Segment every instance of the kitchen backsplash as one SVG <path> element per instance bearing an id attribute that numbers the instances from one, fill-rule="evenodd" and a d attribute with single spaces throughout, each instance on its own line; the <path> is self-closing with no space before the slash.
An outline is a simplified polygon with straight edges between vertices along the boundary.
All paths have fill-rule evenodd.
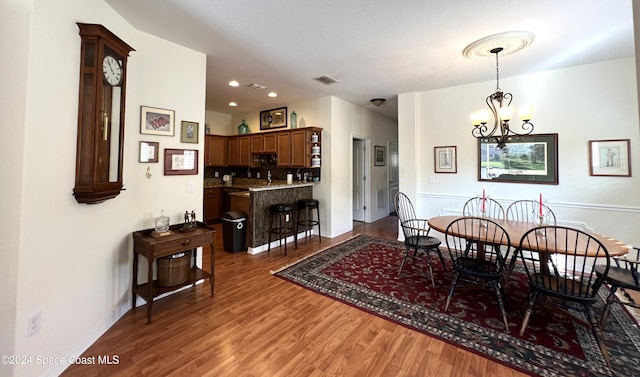
<path id="1" fill-rule="evenodd" d="M 223 175 L 235 173 L 235 176 L 239 178 L 248 178 L 267 179 L 267 171 L 270 170 L 272 175 L 272 180 L 286 180 L 288 172 L 289 173 L 293 174 L 294 181 L 304 180 L 305 172 L 307 175 L 307 181 L 314 181 L 317 176 L 317 181 L 321 181 L 321 169 L 317 168 L 310 169 L 308 168 L 265 168 L 263 167 L 249 168 L 236 167 L 238 168 L 228 167 L 205 167 L 205 179 L 216 178 L 216 171 L 218 174 L 217 178 L 222 179 Z"/>

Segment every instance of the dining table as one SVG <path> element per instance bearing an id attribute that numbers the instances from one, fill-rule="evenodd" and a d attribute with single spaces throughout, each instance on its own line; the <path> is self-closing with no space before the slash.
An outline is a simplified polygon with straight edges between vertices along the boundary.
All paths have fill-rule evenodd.
<path id="1" fill-rule="evenodd" d="M 517 250 L 520 246 L 520 241 L 523 235 L 530 230 L 539 226 L 539 224 L 529 222 L 492 218 L 486 218 L 504 228 L 509 237 L 509 245 Z M 598 240 L 607 250 L 610 257 L 625 255 L 630 251 L 631 246 L 615 239 L 601 234 L 593 233 L 588 233 Z M 446 233 L 448 225 L 452 222 L 466 216 L 445 215 L 447 216 L 438 216 L 428 219 L 428 224 L 431 229 L 442 233 Z M 595 252 L 591 254 L 588 248 L 584 256 L 589 257 L 594 256 Z M 554 252 L 561 253 L 566 251 L 555 249 Z M 458 234 L 458 236 L 466 236 L 463 234 Z M 545 250 L 536 250 L 540 252 Z"/>

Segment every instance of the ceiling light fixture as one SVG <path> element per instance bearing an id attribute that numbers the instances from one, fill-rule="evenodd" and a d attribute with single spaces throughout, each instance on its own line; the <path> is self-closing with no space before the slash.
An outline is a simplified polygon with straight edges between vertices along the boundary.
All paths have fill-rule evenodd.
<path id="1" fill-rule="evenodd" d="M 268 95 L 269 97 L 273 98 L 277 97 L 277 93 L 275 92 L 269 92 Z"/>
<path id="2" fill-rule="evenodd" d="M 232 87 L 237 87 L 239 86 L 239 82 L 235 80 L 233 80 L 229 82 L 228 85 Z"/>
<path id="3" fill-rule="evenodd" d="M 383 98 L 375 98 L 370 100 L 370 102 L 374 105 L 379 107 L 380 106 L 385 103 L 386 100 Z"/>
<path id="4" fill-rule="evenodd" d="M 232 107 L 236 107 L 237 105 L 237 103 L 235 102 L 229 102 L 229 103 L 228 105 Z"/>
<path id="5" fill-rule="evenodd" d="M 470 114 L 473 126 L 472 135 L 481 140 L 488 143 L 496 143 L 498 148 L 504 148 L 507 142 L 511 137 L 527 135 L 532 133 L 534 126 L 530 121 L 532 117 L 533 109 L 529 106 L 520 109 L 520 115 L 523 122 L 517 130 L 511 129 L 509 123 L 513 114 L 513 110 L 510 106 L 513 98 L 512 94 L 501 90 L 499 84 L 499 55 L 505 55 L 513 53 L 525 47 L 533 41 L 533 34 L 525 32 L 512 32 L 493 35 L 475 42 L 465 48 L 464 55 L 470 58 L 477 56 L 488 56 L 495 55 L 496 63 L 496 91 L 488 96 L 485 101 L 494 117 L 493 127 L 488 127 L 489 113 L 486 109 Z M 495 45 L 501 42 L 505 47 Z M 493 47 L 487 51 L 488 46 Z"/>

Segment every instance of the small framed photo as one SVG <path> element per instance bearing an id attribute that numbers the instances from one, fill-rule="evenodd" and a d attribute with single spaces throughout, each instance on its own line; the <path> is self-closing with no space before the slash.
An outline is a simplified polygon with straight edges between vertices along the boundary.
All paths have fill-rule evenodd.
<path id="1" fill-rule="evenodd" d="M 159 142 L 140 141 L 140 147 L 139 162 L 144 163 L 158 163 L 159 146 Z"/>
<path id="2" fill-rule="evenodd" d="M 434 169 L 435 173 L 457 173 L 457 159 L 456 146 L 439 146 L 434 148 L 434 161 L 435 167 Z"/>
<path id="3" fill-rule="evenodd" d="M 175 113 L 174 110 L 170 110 L 150 107 L 141 105 L 140 132 L 142 134 L 170 136 L 174 136 L 174 117 Z"/>
<path id="4" fill-rule="evenodd" d="M 260 129 L 265 130 L 279 128 L 287 128 L 287 107 L 280 108 L 262 111 L 260 113 Z"/>
<path id="5" fill-rule="evenodd" d="M 630 139 L 622 139 L 618 140 L 593 140 L 589 141 L 590 171 L 590 176 L 608 176 L 631 177 Z"/>
<path id="6" fill-rule="evenodd" d="M 199 124 L 197 122 L 183 121 L 181 123 L 181 143 L 198 143 Z"/>
<path id="7" fill-rule="evenodd" d="M 174 149 L 164 149 L 164 175 L 198 175 L 198 150 Z"/>
<path id="8" fill-rule="evenodd" d="M 374 146 L 374 166 L 385 166 L 385 157 L 386 159 L 385 151 L 385 147 L 383 146 Z"/>

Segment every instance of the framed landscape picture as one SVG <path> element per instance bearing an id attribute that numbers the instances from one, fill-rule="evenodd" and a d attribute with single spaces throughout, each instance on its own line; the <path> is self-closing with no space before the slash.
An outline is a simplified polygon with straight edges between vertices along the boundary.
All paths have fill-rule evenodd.
<path id="1" fill-rule="evenodd" d="M 478 141 L 478 181 L 485 181 L 558 185 L 558 134 L 538 134 L 512 137 L 501 150 L 496 143 L 489 143 L 480 139 Z"/>
<path id="2" fill-rule="evenodd" d="M 595 140 L 589 141 L 590 171 L 590 176 L 610 176 L 631 177 L 630 139 L 623 139 L 621 140 Z"/>

